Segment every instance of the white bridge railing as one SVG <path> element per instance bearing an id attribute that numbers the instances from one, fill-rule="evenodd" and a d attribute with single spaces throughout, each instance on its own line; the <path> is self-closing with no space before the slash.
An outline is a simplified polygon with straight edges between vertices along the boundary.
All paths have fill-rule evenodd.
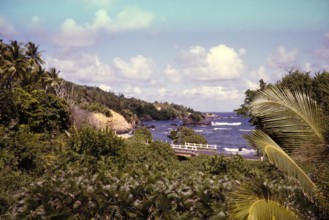
<path id="1" fill-rule="evenodd" d="M 217 151 L 217 145 L 201 144 L 190 143 L 186 143 L 184 144 L 171 144 L 171 147 L 176 150 L 187 150 L 191 151 L 204 150 Z"/>

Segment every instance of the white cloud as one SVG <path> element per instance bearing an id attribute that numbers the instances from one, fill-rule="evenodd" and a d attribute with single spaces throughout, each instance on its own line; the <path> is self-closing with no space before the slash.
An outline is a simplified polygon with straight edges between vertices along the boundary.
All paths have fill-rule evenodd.
<path id="1" fill-rule="evenodd" d="M 109 33 L 118 32 L 128 31 L 141 29 L 149 27 L 154 19 L 154 16 L 151 12 L 145 11 L 136 7 L 126 7 L 116 15 L 112 19 L 108 14 L 106 10 L 102 9 L 98 10 L 95 14 L 95 16 L 92 22 L 81 24 L 77 23 L 74 19 L 69 18 L 64 21 L 61 26 L 60 31 L 53 39 L 53 42 L 61 46 L 76 47 L 80 47 L 89 46 L 95 44 L 97 40 L 98 36 L 100 32 L 105 32 Z"/>
<path id="2" fill-rule="evenodd" d="M 169 80 L 170 81 L 176 83 L 180 82 L 182 78 L 179 72 L 175 69 L 169 65 L 167 65 L 164 71 L 165 74 Z"/>
<path id="3" fill-rule="evenodd" d="M 312 70 L 312 64 L 308 62 L 307 61 L 304 65 L 304 70 L 307 72 L 311 72 Z"/>
<path id="4" fill-rule="evenodd" d="M 237 89 L 233 88 L 226 88 L 219 86 L 215 87 L 207 86 L 201 86 L 203 87 L 198 87 L 190 89 L 185 89 L 183 92 L 184 95 L 190 96 L 194 96 L 200 99 L 220 100 L 233 100 L 238 98 L 239 96 L 239 92 Z"/>
<path id="5" fill-rule="evenodd" d="M 112 70 L 108 65 L 101 62 L 98 56 L 94 54 L 82 53 L 77 53 L 70 56 L 66 56 L 61 58 L 49 57 L 46 58 L 47 66 L 51 67 L 54 66 L 60 71 L 61 71 L 60 76 L 67 80 L 83 84 L 95 84 L 99 85 L 103 84 L 112 83 L 114 82 L 116 78 Z"/>
<path id="6" fill-rule="evenodd" d="M 329 49 L 325 48 L 321 48 L 323 49 L 316 49 L 314 52 L 314 56 L 315 54 L 316 58 L 325 59 L 329 59 Z"/>
<path id="7" fill-rule="evenodd" d="M 239 50 L 239 54 L 242 55 L 246 54 L 246 50 L 244 48 L 240 48 Z"/>
<path id="8" fill-rule="evenodd" d="M 264 66 L 262 65 L 255 70 L 250 71 L 250 72 L 248 75 L 248 77 L 245 82 L 246 82 L 246 89 L 252 89 L 254 90 L 259 88 L 259 80 L 263 79 L 265 83 L 268 83 L 273 81 L 272 76 L 269 74 L 267 72 Z"/>
<path id="9" fill-rule="evenodd" d="M 85 26 L 77 24 L 75 20 L 71 19 L 66 19 L 62 25 L 61 26 L 61 32 L 53 37 L 53 42 L 56 44 L 60 46 L 73 47 L 77 47 L 88 46 L 93 45 L 96 41 L 96 36 L 94 31 L 90 27 L 85 25 Z"/>
<path id="10" fill-rule="evenodd" d="M 277 68 L 288 68 L 293 67 L 297 59 L 298 55 L 298 51 L 299 50 L 295 49 L 288 51 L 285 47 L 282 46 L 278 47 L 275 54 L 274 55 L 270 55 L 266 60 L 269 65 L 269 66 Z"/>
<path id="11" fill-rule="evenodd" d="M 118 14 L 113 20 L 113 21 L 112 25 L 108 26 L 109 30 L 118 32 L 119 31 L 125 31 L 132 30 L 141 29 L 149 27 L 151 23 L 154 19 L 154 15 L 150 12 L 142 10 L 136 7 L 128 7 L 126 8 L 120 12 Z"/>
<path id="12" fill-rule="evenodd" d="M 165 97 L 168 91 L 166 88 L 159 88 L 157 91 L 159 96 L 164 97 Z"/>
<path id="13" fill-rule="evenodd" d="M 153 63 L 151 58 L 147 58 L 141 55 L 136 55 L 138 56 L 133 57 L 128 61 L 124 61 L 123 59 L 119 58 L 118 57 L 113 59 L 113 64 L 115 68 L 118 73 L 123 75 L 126 78 L 130 79 L 143 80 L 149 80 L 152 72 L 152 67 Z"/>
<path id="14" fill-rule="evenodd" d="M 141 95 L 142 94 L 142 90 L 138 87 L 134 87 L 129 85 L 129 87 L 128 85 L 126 89 L 125 87 L 124 94 L 128 97 L 137 97 Z"/>
<path id="15" fill-rule="evenodd" d="M 312 66 L 314 70 L 329 70 L 329 32 L 327 32 L 324 37 L 326 42 L 325 43 L 324 47 L 313 50 L 314 62 L 311 66 Z"/>
<path id="16" fill-rule="evenodd" d="M 242 60 L 241 55 L 245 53 L 245 49 L 240 49 L 239 51 L 222 44 L 211 48 L 208 51 L 204 48 L 200 46 L 196 46 L 192 47 L 187 51 L 182 50 L 177 59 L 179 67 L 176 70 L 172 68 L 166 70 L 172 73 L 181 73 L 190 80 L 208 81 L 228 79 L 234 79 L 239 77 L 244 69 L 244 65 Z"/>
<path id="17" fill-rule="evenodd" d="M 258 69 L 250 72 L 250 74 L 254 80 L 260 81 L 258 80 L 262 79 L 266 82 L 270 81 L 270 77 L 266 72 L 265 68 L 262 64 Z"/>
<path id="18" fill-rule="evenodd" d="M 247 88 L 253 90 L 259 89 L 259 83 L 257 83 L 253 81 L 247 80 L 246 85 L 247 83 Z"/>
<path id="19" fill-rule="evenodd" d="M 0 34 L 6 36 L 6 37 L 11 36 L 12 36 L 17 33 L 17 32 L 14 27 L 15 26 L 11 25 L 8 21 L 6 21 L 4 17 L 0 16 Z"/>
<path id="20" fill-rule="evenodd" d="M 31 20 L 31 25 L 35 27 L 40 27 L 42 23 L 41 18 L 37 16 L 33 16 Z"/>
<path id="21" fill-rule="evenodd" d="M 203 111 L 231 111 L 236 108 L 243 102 L 244 96 L 243 92 L 233 87 L 215 86 L 214 87 L 210 86 L 201 86 L 190 89 L 186 89 L 174 99 L 179 101 L 184 105 L 191 107 L 196 110 Z"/>
<path id="22" fill-rule="evenodd" d="M 207 61 L 208 67 L 211 71 L 214 78 L 218 77 L 222 78 L 226 78 L 230 79 L 239 77 L 243 68 L 243 63 L 239 56 L 233 48 L 230 48 L 224 45 L 219 45 L 219 46 L 211 48 L 207 56 Z"/>
<path id="23" fill-rule="evenodd" d="M 106 63 L 102 62 L 97 54 L 86 53 L 68 50 L 64 50 L 55 57 L 46 57 L 47 68 L 55 66 L 60 72 L 60 76 L 69 81 L 93 86 L 97 86 L 106 91 L 110 90 L 114 90 L 138 95 L 141 94 L 141 90 L 137 86 L 146 82 L 148 86 L 154 87 L 157 83 L 155 80 L 151 79 L 152 67 L 152 60 L 140 55 L 133 57 L 126 61 L 120 58 L 114 58 L 112 62 Z M 131 80 L 133 80 L 135 88 L 129 87 L 131 84 Z M 123 89 L 128 85 L 127 90 Z"/>

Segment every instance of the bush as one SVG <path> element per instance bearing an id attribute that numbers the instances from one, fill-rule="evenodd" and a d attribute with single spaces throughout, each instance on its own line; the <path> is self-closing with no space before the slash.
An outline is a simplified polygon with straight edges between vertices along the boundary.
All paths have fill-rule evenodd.
<path id="1" fill-rule="evenodd" d="M 94 163 L 103 158 L 109 159 L 114 162 L 118 165 L 122 166 L 124 162 L 124 155 L 126 151 L 126 145 L 123 139 L 115 135 L 114 131 L 108 129 L 102 130 L 98 130 L 88 127 L 84 127 L 78 131 L 74 132 L 68 141 L 68 145 L 71 150 L 78 155 L 77 158 L 80 159 L 87 159 L 88 162 Z"/>
<path id="2" fill-rule="evenodd" d="M 139 127 L 141 128 L 137 128 L 134 132 L 134 134 L 133 139 L 137 141 L 148 142 L 146 143 L 152 142 L 153 136 L 152 138 L 152 134 L 149 129 L 144 127 Z"/>
<path id="3" fill-rule="evenodd" d="M 2 124 L 6 126 L 10 126 L 13 123 L 15 123 L 18 117 L 18 114 L 16 106 L 13 100 L 14 100 L 14 96 L 10 89 L 0 89 L 0 124 Z"/>
<path id="4" fill-rule="evenodd" d="M 84 109 L 88 111 L 93 112 L 103 113 L 105 116 L 110 117 L 112 116 L 112 114 L 109 108 L 99 103 L 95 102 L 91 103 L 86 103 L 81 107 Z"/>
<path id="5" fill-rule="evenodd" d="M 193 113 L 189 116 L 193 121 L 198 122 L 199 122 L 204 119 L 203 115 L 200 113 L 194 112 L 196 113 Z"/>
<path id="6" fill-rule="evenodd" d="M 129 109 L 123 109 L 121 113 L 125 119 L 126 119 L 128 123 L 131 123 L 135 121 L 136 119 L 137 121 L 137 116 Z"/>
<path id="7" fill-rule="evenodd" d="M 185 176 L 181 176 L 176 172 L 167 172 L 150 170 L 146 167 L 143 169 L 138 169 L 131 171 L 130 175 L 115 173 L 108 174 L 102 173 L 93 174 L 86 169 L 77 169 L 65 171 L 59 171 L 51 176 L 43 180 L 32 184 L 17 195 L 18 200 L 16 209 L 17 218 L 40 219 L 208 219 L 212 217 L 216 219 L 225 219 L 225 198 L 223 194 L 223 185 L 225 181 L 213 176 L 197 173 Z"/>
<path id="8" fill-rule="evenodd" d="M 170 136 L 169 136 L 174 142 L 175 143 L 181 144 L 188 143 L 207 144 L 207 141 L 205 137 L 199 134 L 196 134 L 192 128 L 185 127 L 181 127 L 176 130 L 170 132 Z"/>
<path id="9" fill-rule="evenodd" d="M 48 149 L 46 149 L 44 140 L 44 136 L 39 134 L 33 133 L 28 126 L 20 125 L 16 131 L 12 131 L 4 127 L 0 127 L 0 168 L 10 167 L 13 170 L 25 171 L 31 173 L 36 173 L 41 174 L 46 168 L 46 162 L 43 156 Z"/>
<path id="10" fill-rule="evenodd" d="M 175 153 L 173 149 L 171 148 L 170 144 L 159 141 L 154 141 L 156 142 L 152 142 L 149 147 L 151 151 L 153 151 L 155 156 L 157 157 L 156 160 L 162 160 L 166 163 L 173 163 L 174 159 L 176 159 Z"/>
<path id="11" fill-rule="evenodd" d="M 15 115 L 14 110 L 16 110 L 18 114 L 16 119 L 19 124 L 24 124 L 29 126 L 32 131 L 40 133 L 45 132 L 52 132 L 62 131 L 66 129 L 70 126 L 70 119 L 68 106 L 64 102 L 64 101 L 53 95 L 48 94 L 43 91 L 39 90 L 35 90 L 29 93 L 21 88 L 16 87 L 12 94 L 14 101 L 15 106 L 13 110 L 13 117 Z"/>

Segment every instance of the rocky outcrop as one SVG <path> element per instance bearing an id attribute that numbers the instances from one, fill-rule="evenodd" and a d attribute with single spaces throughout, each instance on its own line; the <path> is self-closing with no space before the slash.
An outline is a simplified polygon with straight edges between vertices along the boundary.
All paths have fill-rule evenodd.
<path id="1" fill-rule="evenodd" d="M 206 125 L 210 125 L 211 123 L 211 121 L 205 119 L 199 120 L 201 121 L 196 121 L 190 118 L 187 118 L 183 120 L 183 126 L 197 126 Z"/>
<path id="2" fill-rule="evenodd" d="M 140 121 L 151 121 L 154 119 L 148 114 L 144 115 L 143 115 L 139 117 Z"/>
<path id="3" fill-rule="evenodd" d="M 110 109 L 112 117 L 107 117 L 106 115 L 102 113 L 90 112 L 81 108 L 78 106 L 74 106 L 74 108 L 72 108 L 72 113 L 73 119 L 76 125 L 78 126 L 89 125 L 98 129 L 103 129 L 108 128 L 112 129 L 118 133 L 119 134 L 127 133 L 131 131 L 133 129 L 133 125 L 127 122 L 125 118 L 120 114 Z"/>
<path id="4" fill-rule="evenodd" d="M 205 125 L 209 125 L 211 124 L 211 120 L 208 120 L 203 114 L 197 113 L 192 113 L 187 117 L 183 119 L 183 126 L 196 126 Z"/>
<path id="5" fill-rule="evenodd" d="M 128 123 L 122 115 L 112 110 L 111 109 L 111 113 L 112 117 L 108 117 L 101 113 L 92 113 L 88 120 L 89 120 L 90 124 L 94 125 L 95 127 L 99 129 L 103 129 L 107 127 L 112 129 L 116 131 L 118 134 L 127 133 L 131 131 L 133 127 L 132 126 L 130 123 Z"/>

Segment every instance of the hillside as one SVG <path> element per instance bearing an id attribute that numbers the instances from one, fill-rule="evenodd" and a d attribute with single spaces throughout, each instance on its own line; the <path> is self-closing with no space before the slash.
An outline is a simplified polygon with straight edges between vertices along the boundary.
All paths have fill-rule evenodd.
<path id="1" fill-rule="evenodd" d="M 16 123 L 29 124 L 28 118 L 19 118 L 15 112 L 23 112 L 28 109 L 32 115 L 38 114 L 43 111 L 36 110 L 35 106 L 39 101 L 34 99 L 35 93 L 39 94 L 44 93 L 40 99 L 54 99 L 62 104 L 68 113 L 71 121 L 67 120 L 66 128 L 71 124 L 79 126 L 89 124 L 94 127 L 101 127 L 108 126 L 121 133 L 129 131 L 144 120 L 167 120 L 181 118 L 185 117 L 190 112 L 195 112 L 191 109 L 177 104 L 161 103 L 157 102 L 151 103 L 134 98 L 127 98 L 122 94 L 116 94 L 113 92 L 107 92 L 95 87 L 80 85 L 66 81 L 58 76 L 60 72 L 55 68 L 51 68 L 45 71 L 45 63 L 42 58 L 37 46 L 31 42 L 25 44 L 14 41 L 7 43 L 1 42 L 1 54 L 0 58 L 1 70 L 0 87 L 2 94 L 8 94 L 14 98 L 20 99 L 15 103 L 10 103 L 4 95 L 1 103 L 3 110 L 1 117 L 9 122 Z M 27 101 L 25 106 L 21 106 L 21 100 Z M 40 117 L 46 117 L 42 113 Z M 46 105 L 51 105 L 51 103 L 46 103 Z M 119 113 L 123 118 L 118 115 Z"/>
<path id="2" fill-rule="evenodd" d="M 181 105 L 156 102 L 152 103 L 134 98 L 127 98 L 122 94 L 117 95 L 113 92 L 104 91 L 100 88 L 83 85 L 79 85 L 63 80 L 57 90 L 57 95 L 65 99 L 70 103 L 80 106 L 81 108 L 89 111 L 102 113 L 106 114 L 110 114 L 109 109 L 121 114 L 128 122 L 134 125 L 139 123 L 144 120 L 164 120 L 181 119 L 185 117 L 190 113 L 195 111 L 192 109 Z"/>

